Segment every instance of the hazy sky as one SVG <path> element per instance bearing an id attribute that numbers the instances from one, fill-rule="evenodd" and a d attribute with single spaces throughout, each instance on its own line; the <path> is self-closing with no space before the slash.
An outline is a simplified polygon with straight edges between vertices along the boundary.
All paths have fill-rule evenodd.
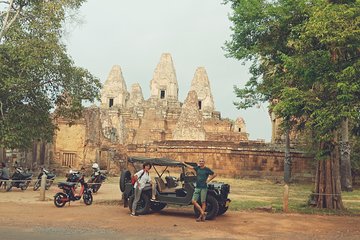
<path id="1" fill-rule="evenodd" d="M 189 90 L 196 68 L 202 65 L 206 69 L 210 82 L 216 110 L 221 112 L 222 118 L 235 119 L 240 116 L 245 119 L 247 131 L 251 140 L 264 139 L 270 142 L 271 134 L 271 126 L 270 119 L 265 106 L 248 110 L 237 110 L 233 104 L 236 99 L 233 89 L 234 85 L 243 86 L 249 78 L 248 67 L 233 59 L 229 59 L 224 56 L 225 52 L 222 48 L 226 40 L 230 39 L 231 32 L 230 28 L 231 24 L 227 17 L 231 7 L 221 4 L 223 0 L 139 0 L 135 1 L 115 0 L 88 0 L 80 10 L 81 24 L 75 27 L 67 27 L 69 32 L 65 39 L 68 50 L 77 65 L 86 68 L 103 82 L 107 79 L 110 70 L 113 65 L 120 65 L 129 92 L 132 84 L 137 82 L 141 85 L 145 99 L 150 98 L 150 83 L 153 73 L 162 53 L 171 53 L 175 67 L 179 88 L 179 100 L 183 102 Z"/>

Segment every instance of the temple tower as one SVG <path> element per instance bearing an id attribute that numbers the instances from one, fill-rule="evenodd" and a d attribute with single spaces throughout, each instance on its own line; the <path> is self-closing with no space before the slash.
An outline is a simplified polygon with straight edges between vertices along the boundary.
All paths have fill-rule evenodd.
<path id="1" fill-rule="evenodd" d="M 170 53 L 163 53 L 161 56 L 160 61 L 157 66 L 154 72 L 153 77 L 150 83 L 151 97 L 153 99 L 161 99 L 173 101 L 178 101 L 178 84 L 175 70 L 171 55 Z"/>
<path id="2" fill-rule="evenodd" d="M 197 93 L 198 101 L 197 99 L 197 103 L 199 110 L 204 114 L 202 115 L 206 118 L 210 118 L 211 117 L 211 113 L 215 110 L 213 97 L 211 92 L 210 83 L 208 78 L 207 73 L 204 67 L 198 67 L 195 73 L 191 84 L 190 91 L 194 91 Z"/>
<path id="3" fill-rule="evenodd" d="M 190 91 L 182 107 L 182 111 L 175 128 L 173 132 L 173 140 L 192 140 L 205 141 L 205 131 L 203 123 L 203 118 L 198 108 L 198 99 L 197 95 L 195 91 Z"/>
<path id="4" fill-rule="evenodd" d="M 246 125 L 244 119 L 242 117 L 238 117 L 235 122 L 234 127 L 234 132 L 245 133 L 246 133 Z"/>
<path id="5" fill-rule="evenodd" d="M 137 83 L 136 83 L 131 86 L 131 90 L 130 97 L 127 103 L 127 106 L 130 107 L 140 106 L 143 103 L 144 99 L 141 86 Z"/>
<path id="6" fill-rule="evenodd" d="M 129 94 L 127 90 L 126 84 L 123 77 L 121 69 L 119 65 L 114 65 L 111 70 L 107 79 L 105 82 L 103 87 L 101 91 L 101 107 L 103 108 L 120 107 L 125 107 L 127 101 L 129 97 Z"/>

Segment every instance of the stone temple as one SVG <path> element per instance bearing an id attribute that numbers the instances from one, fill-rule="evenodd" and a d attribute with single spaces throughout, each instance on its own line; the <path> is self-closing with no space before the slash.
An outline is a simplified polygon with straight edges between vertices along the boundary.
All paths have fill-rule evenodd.
<path id="1" fill-rule="evenodd" d="M 143 95 L 141 86 L 137 84 L 132 85 L 129 93 L 127 86 L 121 70 L 120 66 L 113 66 L 106 81 L 105 82 L 101 92 L 100 118 L 101 128 L 104 138 L 104 144 L 107 140 L 112 144 L 147 144 L 155 141 L 178 140 L 199 140 L 232 141 L 236 142 L 243 141 L 248 139 L 248 135 L 245 130 L 245 122 L 242 120 L 234 122 L 227 120 L 222 120 L 219 112 L 215 111 L 214 101 L 208 77 L 205 68 L 199 67 L 195 73 L 185 102 L 180 102 L 178 97 L 179 89 L 175 68 L 171 55 L 168 53 L 163 53 L 155 70 L 150 85 L 150 97 L 146 100 Z"/>
<path id="2" fill-rule="evenodd" d="M 86 169 L 94 162 L 99 163 L 101 168 L 117 174 L 128 156 L 167 157 L 179 160 L 197 162 L 200 157 L 206 159 L 207 165 L 223 176 L 237 177 L 246 176 L 281 176 L 283 169 L 283 146 L 276 146 L 260 141 L 249 141 L 244 120 L 240 117 L 234 120 L 222 119 L 220 112 L 216 111 L 210 81 L 205 68 L 197 67 L 185 100 L 181 102 L 178 97 L 179 87 L 173 60 L 169 53 L 163 53 L 154 71 L 150 84 L 150 97 L 144 98 L 142 88 L 138 83 L 134 84 L 128 89 L 120 66 L 116 65 L 112 67 L 101 91 L 101 101 L 100 106 L 93 106 L 86 108 L 81 119 L 69 125 L 69 121 L 65 119 L 57 119 L 58 130 L 52 144 L 39 142 L 34 144 L 33 149 L 15 157 L 22 160 L 23 164 L 31 167 L 43 165 L 66 171 L 69 166 L 79 170 L 83 165 Z M 308 169 L 307 158 L 300 152 L 292 151 L 292 156 L 294 160 L 293 173 L 305 174 Z"/>

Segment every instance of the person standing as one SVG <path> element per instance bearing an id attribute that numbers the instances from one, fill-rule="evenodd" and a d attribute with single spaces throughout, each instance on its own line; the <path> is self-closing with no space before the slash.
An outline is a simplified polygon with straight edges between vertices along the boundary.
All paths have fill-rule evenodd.
<path id="1" fill-rule="evenodd" d="M 194 167 L 184 162 L 183 163 L 187 166 L 194 169 L 196 171 L 197 181 L 196 179 L 196 184 L 194 192 L 192 199 L 192 203 L 200 212 L 200 216 L 195 220 L 198 221 L 205 221 L 206 217 L 206 212 L 205 214 L 206 206 L 206 198 L 208 189 L 207 184 L 211 181 L 216 177 L 216 174 L 209 168 L 205 166 L 205 160 L 200 158 L 198 166 Z M 201 206 L 198 204 L 198 200 L 200 196 Z"/>
<path id="2" fill-rule="evenodd" d="M 95 182 L 93 181 L 97 178 L 96 177 L 100 175 L 100 169 L 98 164 L 96 163 L 95 162 L 92 166 L 93 172 L 91 176 L 91 182 Z"/>
<path id="3" fill-rule="evenodd" d="M 134 200 L 132 206 L 132 211 L 130 215 L 133 216 L 137 216 L 136 211 L 137 204 L 140 199 L 140 198 L 142 191 L 146 184 L 151 182 L 151 177 L 150 179 L 149 171 L 151 168 L 151 164 L 146 162 L 146 163 L 143 164 L 143 169 L 134 174 L 135 179 L 134 190 L 134 196 L 135 194 Z"/>
<path id="4" fill-rule="evenodd" d="M 7 182 L 3 182 L 1 180 L 9 180 L 10 176 L 9 168 L 5 166 L 7 165 L 3 162 L 1 164 L 0 175 L 0 188 L 1 187 L 3 183 L 4 183 L 5 188 L 6 187 L 6 183 Z"/>

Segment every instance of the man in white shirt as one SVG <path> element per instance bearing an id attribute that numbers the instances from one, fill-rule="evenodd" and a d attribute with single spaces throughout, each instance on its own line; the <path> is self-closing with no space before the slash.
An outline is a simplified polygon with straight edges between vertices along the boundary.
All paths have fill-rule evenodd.
<path id="1" fill-rule="evenodd" d="M 136 210 L 137 204 L 140 199 L 141 193 L 146 184 L 146 183 L 151 182 L 151 177 L 150 179 L 149 171 L 151 168 L 151 164 L 149 163 L 144 163 L 143 165 L 143 169 L 134 174 L 135 180 L 134 189 L 134 194 L 135 196 L 132 207 L 132 213 L 129 215 L 133 216 L 137 216 L 136 214 Z"/>

